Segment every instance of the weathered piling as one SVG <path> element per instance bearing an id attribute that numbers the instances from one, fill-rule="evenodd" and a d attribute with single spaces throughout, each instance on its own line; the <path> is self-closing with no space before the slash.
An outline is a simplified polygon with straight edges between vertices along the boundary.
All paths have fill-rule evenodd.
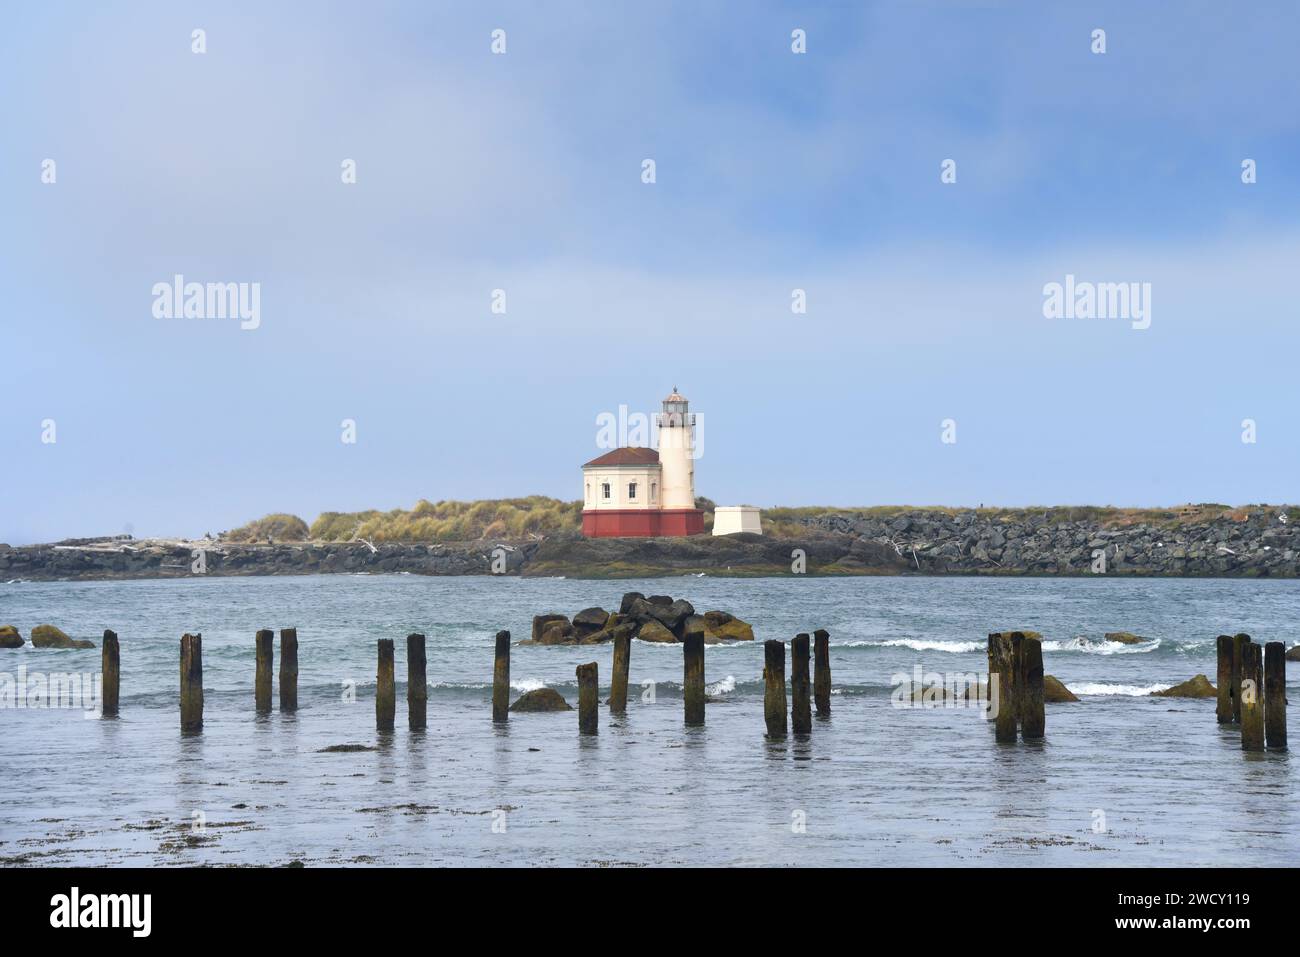
<path id="1" fill-rule="evenodd" d="M 598 666 L 596 661 L 576 667 L 578 690 L 579 734 L 596 734 L 598 730 Z"/>
<path id="2" fill-rule="evenodd" d="M 684 675 L 685 725 L 703 725 L 705 721 L 705 680 L 704 633 L 701 629 L 685 632 L 683 641 Z"/>
<path id="3" fill-rule="evenodd" d="M 1250 642 L 1250 636 L 1240 633 L 1233 636 L 1231 669 L 1230 676 L 1230 690 L 1232 695 L 1233 711 L 1233 721 L 1239 723 L 1241 719 L 1242 707 L 1242 669 L 1244 646 Z"/>
<path id="4" fill-rule="evenodd" d="M 813 632 L 814 646 L 814 667 L 813 690 L 816 710 L 818 715 L 829 716 L 831 709 L 831 694 L 832 684 L 829 657 L 829 633 L 823 629 L 818 629 Z"/>
<path id="5" fill-rule="evenodd" d="M 270 713 L 272 706 L 272 694 L 273 646 L 274 634 L 271 629 L 258 630 L 255 637 L 256 655 L 255 688 L 255 705 L 258 713 Z"/>
<path id="6" fill-rule="evenodd" d="M 1250 751 L 1261 751 L 1265 749 L 1264 704 L 1264 693 L 1262 655 L 1262 648 L 1251 640 L 1242 644 L 1241 681 L 1241 719 L 1242 749 Z"/>
<path id="7" fill-rule="evenodd" d="M 103 635 L 101 677 L 101 714 L 108 716 L 118 715 L 119 710 L 119 693 L 120 671 L 119 646 L 118 636 L 112 630 L 105 630 Z"/>
<path id="8" fill-rule="evenodd" d="M 810 693 L 809 634 L 799 633 L 791 640 L 791 690 L 792 696 L 791 727 L 794 734 L 809 734 L 812 729 L 812 718 Z"/>
<path id="9" fill-rule="evenodd" d="M 995 739 L 1000 742 L 1015 742 L 1017 734 L 1017 710 L 1015 680 L 1015 662 L 1012 642 L 1009 635 L 999 632 L 988 635 L 989 687 L 989 699 L 995 711 Z"/>
<path id="10" fill-rule="evenodd" d="M 297 710 L 298 702 L 298 641 L 295 627 L 280 630 L 280 640 L 279 699 L 281 712 L 293 712 Z"/>
<path id="11" fill-rule="evenodd" d="M 764 646 L 765 665 L 763 674 L 765 685 L 764 712 L 767 732 L 769 736 L 785 736 L 787 732 L 787 709 L 785 679 L 785 646 L 783 642 L 775 640 L 767 640 Z"/>
<path id="12" fill-rule="evenodd" d="M 407 638 L 407 656 L 408 672 L 407 687 L 408 709 L 408 726 L 410 730 L 425 730 L 427 723 L 427 710 L 428 688 L 427 682 L 425 636 L 421 634 L 410 634 Z"/>
<path id="13" fill-rule="evenodd" d="M 1219 724 L 1230 723 L 1234 720 L 1232 683 L 1233 679 L 1233 637 L 1228 635 L 1219 635 L 1216 639 L 1217 670 L 1216 689 L 1217 694 L 1216 705 L 1216 719 Z"/>
<path id="14" fill-rule="evenodd" d="M 1285 646 L 1283 642 L 1268 642 L 1264 647 L 1264 713 L 1266 745 L 1269 750 L 1287 750 L 1285 667 Z"/>
<path id="15" fill-rule="evenodd" d="M 203 681 L 201 647 L 201 634 L 187 634 L 182 636 L 180 647 L 180 707 L 182 732 L 191 733 L 201 731 L 203 723 Z"/>
<path id="16" fill-rule="evenodd" d="M 376 701 L 376 720 L 377 730 L 383 732 L 393 730 L 395 717 L 394 643 L 392 639 L 378 639 L 378 655 Z"/>
<path id="17" fill-rule="evenodd" d="M 630 661 L 631 630 L 627 628 L 617 628 L 614 635 L 613 648 L 612 680 L 609 703 L 611 713 L 622 713 L 626 711 L 628 678 Z"/>
<path id="18" fill-rule="evenodd" d="M 511 636 L 509 631 L 501 631 L 496 634 L 492 705 L 494 721 L 508 721 L 510 685 L 510 646 Z"/>
<path id="19" fill-rule="evenodd" d="M 1021 735 L 1024 740 L 1042 739 L 1045 734 L 1044 675 L 1041 641 L 1022 636 L 1017 646 L 1017 695 L 1019 703 Z"/>

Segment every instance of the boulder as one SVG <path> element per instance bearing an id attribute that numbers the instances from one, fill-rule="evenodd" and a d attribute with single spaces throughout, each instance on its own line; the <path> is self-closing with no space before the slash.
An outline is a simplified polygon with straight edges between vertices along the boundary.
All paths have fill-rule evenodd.
<path id="1" fill-rule="evenodd" d="M 1216 697 L 1217 693 L 1215 688 L 1204 674 L 1197 674 L 1192 679 L 1162 691 L 1152 692 L 1152 696 L 1201 698 L 1209 698 Z"/>
<path id="2" fill-rule="evenodd" d="M 633 634 L 636 627 L 635 623 L 620 621 L 616 615 L 610 615 L 611 624 L 601 631 L 590 634 L 579 639 L 577 643 L 582 645 L 597 644 L 611 641 L 623 633 Z"/>
<path id="3" fill-rule="evenodd" d="M 688 616 L 694 615 L 695 609 L 689 602 L 683 599 L 678 599 L 668 605 L 654 604 L 649 613 L 651 617 L 658 621 L 675 634 L 679 636 L 682 634 L 681 625 Z"/>
<path id="4" fill-rule="evenodd" d="M 23 646 L 24 640 L 15 626 L 9 625 L 0 626 L 0 648 L 15 648 Z"/>
<path id="5" fill-rule="evenodd" d="M 619 611 L 620 616 L 629 614 L 632 604 L 636 599 L 644 600 L 645 596 L 641 593 L 637 592 L 629 592 L 624 594 L 620 604 Z"/>
<path id="6" fill-rule="evenodd" d="M 1118 631 L 1104 634 L 1105 640 L 1126 644 L 1137 644 L 1150 639 L 1125 631 Z"/>
<path id="7" fill-rule="evenodd" d="M 705 626 L 705 643 L 714 644 L 723 641 L 754 641 L 754 635 L 752 625 L 740 619 L 725 613 L 715 612 L 707 612 L 703 615 Z M 725 619 L 718 617 L 725 614 Z"/>
<path id="8" fill-rule="evenodd" d="M 545 687 L 526 692 L 508 709 L 512 712 L 546 712 L 569 711 L 573 710 L 564 698 L 554 689 Z"/>
<path id="9" fill-rule="evenodd" d="M 628 605 L 625 611 L 619 613 L 628 618 L 635 620 L 643 621 L 651 617 L 651 611 L 658 607 L 644 598 L 639 597 L 632 600 Z"/>
<path id="10" fill-rule="evenodd" d="M 1072 693 L 1059 679 L 1051 675 L 1044 675 L 1044 702 L 1049 703 L 1059 703 L 1078 702 L 1079 698 Z"/>
<path id="11" fill-rule="evenodd" d="M 673 600 L 671 596 L 661 595 L 651 595 L 646 600 L 653 605 L 665 605 L 665 606 L 673 604 Z"/>
<path id="12" fill-rule="evenodd" d="M 654 619 L 650 619 L 641 624 L 635 636 L 638 640 L 660 643 L 669 643 L 678 641 L 677 636 L 660 622 Z"/>
<path id="13" fill-rule="evenodd" d="M 573 616 L 572 623 L 575 634 L 580 638 L 600 631 L 605 628 L 610 617 L 608 612 L 598 607 L 590 607 L 582 610 Z"/>
<path id="14" fill-rule="evenodd" d="M 552 621 L 546 624 L 540 639 L 540 644 L 549 645 L 569 644 L 574 643 L 574 626 L 566 619 L 556 621 Z"/>
<path id="15" fill-rule="evenodd" d="M 95 648 L 93 641 L 72 639 L 56 626 L 42 624 L 33 628 L 31 634 L 31 641 L 34 648 Z"/>
<path id="16" fill-rule="evenodd" d="M 1290 661 L 1300 661 L 1300 644 L 1297 644 L 1288 649 L 1285 654 L 1285 660 Z"/>
<path id="17" fill-rule="evenodd" d="M 540 643 L 547 626 L 553 622 L 561 621 L 567 623 L 569 622 L 567 616 L 556 614 L 535 615 L 532 622 L 531 639 L 532 642 Z"/>

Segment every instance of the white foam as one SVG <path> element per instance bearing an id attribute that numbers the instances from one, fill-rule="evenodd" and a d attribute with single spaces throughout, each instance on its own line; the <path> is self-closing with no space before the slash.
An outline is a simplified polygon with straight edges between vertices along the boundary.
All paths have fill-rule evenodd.
<path id="1" fill-rule="evenodd" d="M 540 689 L 546 687 L 546 683 L 539 679 L 529 678 L 511 680 L 510 687 L 514 690 L 523 693 Z"/>
<path id="2" fill-rule="evenodd" d="M 952 653 L 968 653 L 986 650 L 986 642 L 974 641 L 945 641 L 929 639 L 919 639 L 905 638 L 903 639 L 871 640 L 861 640 L 836 643 L 835 647 L 903 647 L 921 651 L 942 651 Z"/>
<path id="3" fill-rule="evenodd" d="M 728 693 L 734 691 L 736 687 L 736 678 L 732 675 L 727 675 L 724 679 L 710 684 L 706 684 L 705 691 L 707 695 L 714 696 Z"/>
<path id="4" fill-rule="evenodd" d="M 1150 653 L 1160 646 L 1162 640 L 1156 639 L 1136 644 L 1127 644 L 1106 640 L 1096 640 L 1081 635 L 1063 641 L 1053 640 L 1043 640 L 1042 645 L 1044 651 L 1075 651 L 1083 653 L 1105 655 Z"/>
<path id="5" fill-rule="evenodd" d="M 1144 696 L 1172 687 L 1168 684 L 1155 684 L 1146 686 L 1092 682 L 1070 682 L 1067 686 L 1075 695 L 1086 696 Z"/>

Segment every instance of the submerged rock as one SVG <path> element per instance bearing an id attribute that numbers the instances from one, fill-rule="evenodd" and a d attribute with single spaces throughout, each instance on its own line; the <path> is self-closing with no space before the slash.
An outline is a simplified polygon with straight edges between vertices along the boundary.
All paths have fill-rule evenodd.
<path id="1" fill-rule="evenodd" d="M 31 634 L 31 641 L 34 648 L 95 648 L 93 641 L 73 639 L 56 626 L 42 624 L 33 628 Z"/>
<path id="2" fill-rule="evenodd" d="M 1150 640 L 1148 638 L 1125 631 L 1118 631 L 1104 634 L 1105 640 L 1126 644 L 1135 644 Z"/>
<path id="3" fill-rule="evenodd" d="M 1300 661 L 1300 644 L 1297 644 L 1288 649 L 1285 654 L 1285 660 L 1290 661 Z"/>
<path id="4" fill-rule="evenodd" d="M 1044 701 L 1048 703 L 1061 703 L 1078 702 L 1079 698 L 1072 693 L 1059 679 L 1051 675 L 1044 675 Z"/>
<path id="5" fill-rule="evenodd" d="M 568 711 L 574 710 L 559 693 L 553 689 L 544 687 L 526 692 L 508 709 L 512 712 L 545 712 Z"/>
<path id="6" fill-rule="evenodd" d="M 16 627 L 11 625 L 0 626 L 0 648 L 17 648 L 24 646 L 24 639 L 18 631 Z"/>
<path id="7" fill-rule="evenodd" d="M 1217 693 L 1215 688 L 1204 674 L 1197 674 L 1192 679 L 1162 691 L 1151 692 L 1152 696 L 1202 698 L 1216 697 Z"/>

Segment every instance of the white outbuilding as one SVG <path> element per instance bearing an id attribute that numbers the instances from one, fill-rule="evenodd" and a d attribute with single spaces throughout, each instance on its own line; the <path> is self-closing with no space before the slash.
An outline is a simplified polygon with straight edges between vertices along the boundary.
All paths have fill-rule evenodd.
<path id="1" fill-rule="evenodd" d="M 713 535 L 724 535 L 745 532 L 761 534 L 760 508 L 751 506 L 717 506 L 714 512 Z"/>

